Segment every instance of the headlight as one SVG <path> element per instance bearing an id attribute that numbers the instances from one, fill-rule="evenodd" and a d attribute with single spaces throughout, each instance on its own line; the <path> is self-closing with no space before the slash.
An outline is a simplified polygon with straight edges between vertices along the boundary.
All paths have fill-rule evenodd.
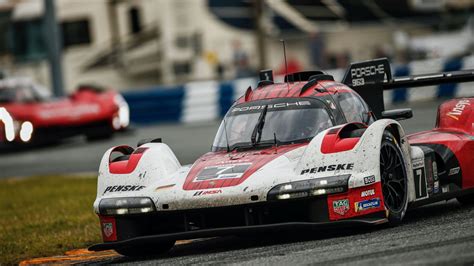
<path id="1" fill-rule="evenodd" d="M 325 178 L 321 178 L 299 181 L 288 183 L 281 184 L 274 187 L 270 190 L 267 196 L 268 200 L 279 200 L 290 199 L 314 196 L 326 195 L 330 194 L 346 192 L 348 188 L 348 180 L 351 175 L 343 175 L 339 176 L 333 176 Z"/>
<path id="2" fill-rule="evenodd" d="M 103 215 L 117 215 L 136 214 L 147 213 L 155 211 L 155 206 L 150 198 L 142 197 L 135 197 L 133 198 L 112 198 L 102 199 L 99 204 L 99 213 Z"/>
<path id="3" fill-rule="evenodd" d="M 21 124 L 20 133 L 19 131 L 20 138 L 23 142 L 27 142 L 30 141 L 33 133 L 33 125 L 31 122 L 27 121 L 26 121 Z"/>
<path id="4" fill-rule="evenodd" d="M 119 109 L 118 114 L 118 124 L 123 128 L 127 127 L 129 124 L 130 120 L 130 113 L 128 104 L 125 100 L 122 95 L 118 94 L 114 97 L 114 101 L 116 105 L 117 105 Z"/>

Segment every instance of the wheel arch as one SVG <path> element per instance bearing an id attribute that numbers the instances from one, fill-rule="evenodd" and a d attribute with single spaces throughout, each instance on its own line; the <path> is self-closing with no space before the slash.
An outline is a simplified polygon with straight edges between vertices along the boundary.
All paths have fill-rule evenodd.
<path id="1" fill-rule="evenodd" d="M 370 144 L 370 146 L 375 148 L 377 152 L 377 156 L 379 156 L 379 152 L 382 138 L 383 138 L 383 133 L 387 131 L 392 134 L 400 148 L 402 152 L 407 176 L 408 190 L 408 202 L 415 201 L 415 196 L 413 172 L 411 157 L 411 148 L 409 144 L 404 130 L 400 123 L 394 120 L 390 119 L 380 119 L 375 122 L 368 127 L 364 133 L 363 137 L 364 141 Z"/>

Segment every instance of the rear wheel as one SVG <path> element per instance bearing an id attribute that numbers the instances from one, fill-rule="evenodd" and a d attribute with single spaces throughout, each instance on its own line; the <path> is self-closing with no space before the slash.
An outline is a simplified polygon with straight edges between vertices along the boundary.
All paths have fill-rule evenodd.
<path id="1" fill-rule="evenodd" d="M 380 160 L 380 166 L 382 190 L 385 206 L 388 213 L 388 219 L 390 224 L 393 225 L 399 224 L 402 220 L 406 212 L 408 200 L 407 177 L 403 156 L 401 150 L 392 134 L 385 132 L 381 143 Z"/>
<path id="2" fill-rule="evenodd" d="M 162 242 L 158 244 L 142 245 L 124 248 L 120 248 L 114 250 L 121 255 L 132 257 L 139 257 L 162 254 L 167 252 L 174 246 L 175 242 L 176 241 L 165 241 L 167 242 Z"/>

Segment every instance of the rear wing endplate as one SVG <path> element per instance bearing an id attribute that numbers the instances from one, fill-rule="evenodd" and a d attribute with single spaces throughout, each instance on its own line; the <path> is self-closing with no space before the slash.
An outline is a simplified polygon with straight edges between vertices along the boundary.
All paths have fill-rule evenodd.
<path id="1" fill-rule="evenodd" d="M 380 117 L 381 113 L 385 110 L 383 95 L 383 91 L 400 88 L 406 88 L 428 86 L 449 83 L 457 83 L 474 81 L 474 69 L 460 71 L 446 72 L 394 78 L 392 76 L 389 60 L 386 57 L 367 61 L 352 63 L 349 67 L 344 76 L 342 82 L 356 91 L 369 105 L 376 117 Z"/>

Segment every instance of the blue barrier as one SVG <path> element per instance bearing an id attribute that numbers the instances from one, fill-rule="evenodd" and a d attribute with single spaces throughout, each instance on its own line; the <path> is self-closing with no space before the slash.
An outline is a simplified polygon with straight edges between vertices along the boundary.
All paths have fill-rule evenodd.
<path id="1" fill-rule="evenodd" d="M 207 81 L 202 83 L 198 82 L 175 86 L 158 86 L 138 91 L 130 90 L 122 94 L 130 106 L 130 117 L 133 123 L 187 122 L 217 119 L 224 116 L 233 103 L 245 90 L 252 82 L 247 79 L 241 79 L 239 80 L 225 81 L 220 83 Z M 457 96 L 459 84 L 444 84 L 431 89 L 418 90 L 416 99 L 420 99 L 420 93 L 423 99 L 453 97 Z M 445 61 L 437 60 L 442 63 L 437 68 L 443 71 L 455 71 L 463 68 L 474 68 L 474 56 L 463 58 L 456 58 Z M 389 93 L 389 103 L 398 103 L 412 100 L 411 89 L 399 89 Z M 394 76 L 406 76 L 420 73 L 413 73 L 413 69 L 408 65 L 399 65 L 394 68 Z M 467 93 L 474 97 L 474 90 L 469 87 L 464 87 L 464 96 Z M 335 79 L 340 81 L 341 70 L 327 71 L 335 74 Z M 424 69 L 424 61 L 419 61 L 423 66 L 422 70 L 429 73 L 430 69 Z M 432 61 L 426 60 L 426 66 L 432 65 Z M 468 83 L 467 86 L 473 86 Z"/>
<path id="2" fill-rule="evenodd" d="M 408 97 L 407 90 L 406 88 L 401 88 L 393 91 L 392 96 L 392 103 L 396 103 L 403 102 L 407 101 Z M 401 77 L 410 75 L 410 69 L 409 65 L 400 65 L 396 67 L 395 66 L 394 76 L 397 77 Z"/>
<path id="3" fill-rule="evenodd" d="M 185 92 L 183 86 L 177 86 L 173 88 L 167 88 L 159 87 L 144 91 L 134 92 L 126 92 L 122 94 L 128 103 L 130 108 L 130 118 L 133 123 L 154 123 L 163 122 L 180 121 L 182 114 L 182 106 Z"/>
<path id="4" fill-rule="evenodd" d="M 223 117 L 232 105 L 234 101 L 234 87 L 232 83 L 233 82 L 224 82 L 220 84 L 219 111 L 219 113 L 221 117 Z"/>
<path id="5" fill-rule="evenodd" d="M 456 92 L 457 86 L 457 84 L 451 84 L 444 84 L 440 85 L 437 93 L 437 97 L 440 98 L 450 98 L 454 97 Z M 461 70 L 463 65 L 463 61 L 458 58 L 453 58 L 453 59 L 446 61 L 443 68 L 443 71 L 456 71 Z"/>

